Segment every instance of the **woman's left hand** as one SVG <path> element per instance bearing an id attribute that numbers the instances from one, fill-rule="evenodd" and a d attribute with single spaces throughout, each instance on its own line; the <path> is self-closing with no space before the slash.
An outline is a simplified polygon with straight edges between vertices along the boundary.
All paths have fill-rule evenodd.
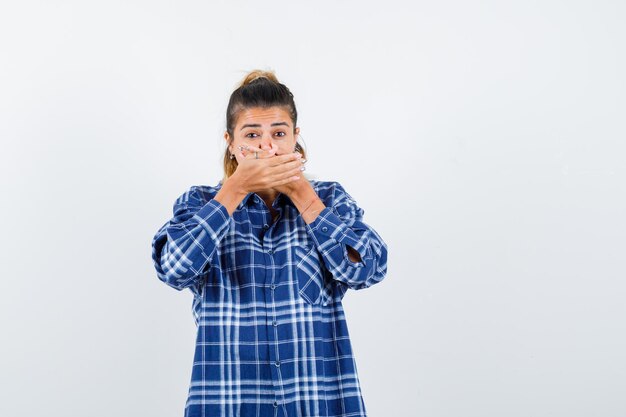
<path id="1" fill-rule="evenodd" d="M 294 181 L 292 181 L 283 185 L 274 187 L 276 191 L 286 195 L 289 197 L 293 196 L 293 194 L 299 191 L 303 190 L 303 188 L 312 188 L 308 180 L 304 176 L 302 172 L 305 168 L 304 164 L 306 161 L 304 158 L 300 161 L 302 162 L 301 173 L 298 175 L 301 179 Z"/>

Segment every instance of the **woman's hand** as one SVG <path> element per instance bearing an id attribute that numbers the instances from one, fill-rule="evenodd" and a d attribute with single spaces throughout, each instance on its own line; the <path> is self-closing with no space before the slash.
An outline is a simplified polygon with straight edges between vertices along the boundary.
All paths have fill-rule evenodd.
<path id="1" fill-rule="evenodd" d="M 246 193 L 253 192 L 257 192 L 272 189 L 282 192 L 278 189 L 287 186 L 303 178 L 301 174 L 303 165 L 301 161 L 301 154 L 296 152 L 282 155 L 276 155 L 276 148 L 265 149 L 245 147 L 240 150 L 237 169 L 231 178 L 239 184 L 242 191 Z"/>
<path id="2" fill-rule="evenodd" d="M 308 224 L 314 221 L 323 209 L 326 207 L 314 190 L 310 182 L 306 180 L 302 174 L 306 160 L 302 159 L 300 153 L 295 153 L 297 160 L 301 165 L 298 169 L 295 179 L 292 181 L 288 181 L 281 184 L 274 185 L 272 189 L 288 196 L 296 206 L 300 213 L 304 221 Z M 276 155 L 276 150 L 273 146 L 269 149 L 249 148 L 242 149 L 242 155 L 247 159 L 251 158 L 272 159 L 281 158 L 287 155 Z"/>
<path id="3" fill-rule="evenodd" d="M 225 180 L 214 199 L 223 205 L 231 216 L 241 201 L 249 192 L 259 192 L 272 189 L 300 180 L 302 163 L 300 153 L 293 153 L 276 156 L 276 149 L 242 148 L 238 156 L 238 165 L 235 171 L 229 178 Z"/>
<path id="4" fill-rule="evenodd" d="M 292 199 L 295 193 L 301 192 L 305 189 L 312 189 L 312 187 L 306 179 L 302 173 L 305 169 L 305 165 L 306 159 L 300 158 L 301 165 L 300 170 L 296 175 L 300 180 L 296 181 L 292 181 L 284 184 L 273 187 L 275 191 L 279 192 L 286 195 Z"/>
<path id="5" fill-rule="evenodd" d="M 310 184 L 301 173 L 305 170 L 304 164 L 306 160 L 302 158 L 300 153 L 295 152 L 296 155 L 300 157 L 299 159 L 301 163 L 300 171 L 296 173 L 296 177 L 304 181 L 300 181 L 295 179 L 286 183 L 272 187 L 274 191 L 279 192 L 288 196 L 292 197 L 295 192 L 302 191 L 307 188 L 313 189 Z M 268 158 L 279 155 L 277 153 L 278 149 L 273 143 L 268 147 L 255 148 L 251 147 L 243 147 L 242 151 L 242 155 L 248 157 L 253 154 L 255 158 Z"/>

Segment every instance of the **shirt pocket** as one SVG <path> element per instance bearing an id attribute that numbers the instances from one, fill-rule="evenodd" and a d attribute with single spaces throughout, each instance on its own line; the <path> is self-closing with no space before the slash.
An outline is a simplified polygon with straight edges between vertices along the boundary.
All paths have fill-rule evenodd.
<path id="1" fill-rule="evenodd" d="M 325 267 L 322 259 L 319 253 L 314 246 L 302 246 L 298 245 L 294 247 L 295 257 L 295 274 L 296 288 L 299 296 L 307 303 L 312 305 L 316 305 L 320 304 L 325 306 L 333 301 L 335 289 L 334 286 L 334 281 Z M 345 290 L 339 293 L 341 299 Z"/>

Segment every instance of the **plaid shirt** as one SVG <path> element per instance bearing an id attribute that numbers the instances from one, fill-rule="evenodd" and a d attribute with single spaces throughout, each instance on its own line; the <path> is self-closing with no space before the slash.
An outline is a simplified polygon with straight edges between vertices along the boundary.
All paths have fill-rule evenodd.
<path id="1" fill-rule="evenodd" d="M 272 205 L 279 215 L 274 222 L 266 205 L 257 194 L 249 193 L 230 217 L 224 205 L 212 199 L 222 186 L 193 186 L 175 200 L 173 211 L 174 216 L 159 229 L 152 241 L 152 257 L 159 280 L 178 290 L 190 289 L 194 295 L 192 311 L 198 330 L 185 416 L 289 417 L 330 416 L 355 417 L 367 416 L 341 301 L 347 289 L 363 289 L 381 281 L 387 271 L 387 247 L 379 235 L 362 220 L 363 212 L 339 183 L 310 180 L 311 184 L 326 206 L 313 223 L 306 224 L 295 206 L 286 195 L 280 193 Z M 360 254 L 361 260 L 355 263 L 347 257 L 347 244 Z"/>

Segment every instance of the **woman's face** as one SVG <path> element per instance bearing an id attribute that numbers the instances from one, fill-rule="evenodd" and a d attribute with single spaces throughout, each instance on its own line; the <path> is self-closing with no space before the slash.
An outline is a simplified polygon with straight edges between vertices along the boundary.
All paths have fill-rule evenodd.
<path id="1" fill-rule="evenodd" d="M 274 146 L 277 155 L 285 154 L 294 152 L 296 141 L 296 137 L 299 132 L 299 128 L 295 128 L 295 132 L 289 113 L 281 107 L 272 107 L 268 108 L 255 107 L 241 110 L 233 132 L 234 136 L 231 144 L 228 132 L 226 132 L 224 136 L 229 146 L 230 153 L 235 155 L 238 161 L 241 157 L 239 154 L 239 146 L 247 146 L 252 149 L 256 148 L 264 150 L 269 150 Z"/>

